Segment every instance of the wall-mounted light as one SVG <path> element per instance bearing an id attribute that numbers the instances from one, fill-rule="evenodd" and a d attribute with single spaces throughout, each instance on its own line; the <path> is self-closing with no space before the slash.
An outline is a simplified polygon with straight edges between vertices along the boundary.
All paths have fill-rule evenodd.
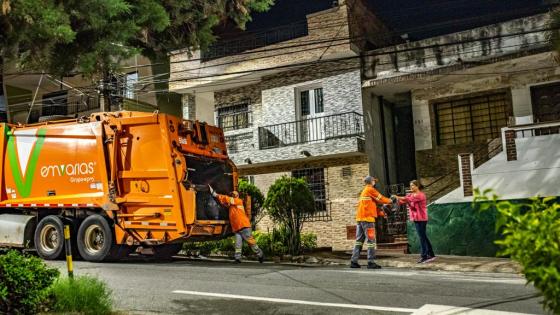
<path id="1" fill-rule="evenodd" d="M 309 151 L 305 150 L 301 151 L 300 154 L 304 155 L 306 157 L 310 157 L 311 155 L 311 153 Z"/>

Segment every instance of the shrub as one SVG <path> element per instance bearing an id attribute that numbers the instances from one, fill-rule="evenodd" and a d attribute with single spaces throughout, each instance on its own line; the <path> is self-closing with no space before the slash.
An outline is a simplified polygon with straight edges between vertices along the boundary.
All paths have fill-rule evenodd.
<path id="1" fill-rule="evenodd" d="M 287 238 L 288 253 L 295 255 L 299 254 L 301 250 L 301 232 L 305 216 L 315 213 L 315 203 L 313 194 L 310 190 L 307 183 L 304 179 L 284 176 L 275 181 L 275 182 L 269 189 L 264 205 L 264 207 L 274 222 L 286 229 Z"/>
<path id="2" fill-rule="evenodd" d="M 263 251 L 266 256 L 280 256 L 288 253 L 288 249 L 287 245 L 288 235 L 286 229 L 275 229 L 270 233 L 266 233 L 259 231 L 252 232 L 258 246 L 263 250 Z M 197 251 L 204 255 L 214 254 L 219 252 L 223 254 L 232 255 L 234 254 L 235 236 L 218 241 L 196 242 L 185 243 L 184 250 L 194 252 L 192 251 Z M 302 233 L 301 238 L 301 248 L 305 251 L 309 251 L 317 247 L 316 242 L 317 238 L 315 234 L 311 233 Z M 248 246 L 246 242 L 243 243 L 243 253 L 251 255 L 252 251 Z"/>
<path id="3" fill-rule="evenodd" d="M 525 202 L 515 203 L 507 201 L 497 201 L 497 196 L 487 197 L 488 190 L 482 196 L 476 191 L 475 206 L 482 211 L 493 209 L 499 214 L 496 223 L 496 230 L 501 232 L 503 239 L 495 242 L 501 247 L 500 255 L 508 256 L 522 265 L 525 276 L 528 282 L 533 284 L 542 294 L 544 298 L 543 307 L 556 314 L 560 314 L 560 248 L 559 244 L 560 236 L 560 204 L 557 197 L 541 198 L 532 198 Z"/>
<path id="4" fill-rule="evenodd" d="M 5 314 L 28 314 L 36 313 L 41 305 L 48 299 L 48 289 L 59 274 L 58 270 L 52 268 L 48 268 L 41 259 L 35 257 L 25 256 L 15 251 L 9 251 L 7 254 L 0 256 L 0 313 Z"/>
<path id="5" fill-rule="evenodd" d="M 304 252 L 308 252 L 316 248 L 317 248 L 317 237 L 315 234 L 311 233 L 303 233 L 301 236 L 301 243 L 302 249 Z"/>
<path id="6" fill-rule="evenodd" d="M 54 300 L 53 311 L 63 313 L 70 312 L 74 312 L 86 314 L 110 314 L 112 310 L 111 292 L 107 287 L 105 283 L 91 276 L 82 276 L 74 279 L 66 278 L 59 279 L 52 287 L 52 293 Z"/>

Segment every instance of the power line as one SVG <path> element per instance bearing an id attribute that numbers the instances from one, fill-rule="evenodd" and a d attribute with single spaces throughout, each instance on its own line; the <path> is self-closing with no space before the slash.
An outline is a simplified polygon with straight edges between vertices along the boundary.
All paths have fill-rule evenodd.
<path id="1" fill-rule="evenodd" d="M 265 52 L 271 52 L 293 48 L 302 47 L 318 44 L 326 43 L 333 44 L 333 40 L 332 38 L 330 39 L 308 40 L 298 40 L 298 44 L 273 48 L 249 51 L 242 52 L 232 55 L 223 57 L 229 57 L 240 56 L 248 54 L 253 54 Z M 443 25 L 452 24 L 450 25 L 456 24 L 457 20 L 447 22 L 431 24 L 419 27 L 400 30 L 397 34 L 401 34 L 405 32 L 434 29 Z M 463 19 L 458 21 L 477 20 L 489 16 L 506 15 L 510 13 L 518 13 L 520 10 L 512 10 L 506 11 L 497 14 L 495 13 Z M 156 65 L 164 65 L 168 63 L 161 62 L 162 63 L 151 63 L 133 66 L 121 67 L 122 69 L 150 67 Z M 198 61 L 205 61 L 205 58 L 190 58 L 192 59 L 187 59 L 172 61 L 168 64 Z M 373 38 L 381 39 L 385 38 L 386 39 L 394 38 L 395 32 L 388 32 L 387 34 L 377 35 Z M 357 40 L 367 38 L 367 36 L 359 36 L 353 37 L 336 38 L 334 41 L 350 40 Z M 333 28 L 337 26 L 342 26 L 351 24 L 347 19 L 343 19 L 347 22 L 344 23 L 328 25 L 317 29 Z M 42 74 L 37 72 L 31 73 L 6 73 L 5 76 L 16 75 L 21 75 L 30 74 L 38 75 Z M 316 47 L 317 50 L 326 46 Z M 306 51 L 304 49 L 296 52 Z M 267 58 L 272 56 L 262 57 L 263 58 Z M 210 67 L 219 65 L 211 65 Z M 281 43 L 271 44 L 276 45 Z M 342 45 L 347 43 L 337 44 Z M 78 72 L 74 74 L 81 74 Z"/>
<path id="2" fill-rule="evenodd" d="M 200 88 L 205 88 L 214 86 L 229 85 L 233 82 L 225 82 L 223 83 L 210 83 L 200 86 Z M 251 80 L 235 80 L 234 83 L 242 83 L 257 82 L 262 80 L 260 79 L 253 79 Z M 480 47 L 477 49 L 468 50 L 461 52 L 466 54 L 471 53 L 482 52 L 484 48 Z M 362 67 L 358 66 L 357 67 L 353 67 L 345 69 L 335 69 L 331 72 L 339 72 L 344 70 L 353 69 L 359 69 Z M 525 44 L 519 44 L 512 45 L 506 46 L 501 47 L 505 48 L 520 47 Z M 455 53 L 451 53 L 447 54 L 442 54 L 441 57 L 444 58 L 457 55 Z M 437 53 L 432 55 L 425 55 L 424 58 L 437 58 Z M 393 62 L 381 62 L 376 64 L 379 66 L 382 65 L 389 65 Z M 408 72 L 400 70 L 399 73 L 415 74 L 419 72 Z M 533 44 L 543 44 L 548 41 L 540 41 Z M 161 81 L 157 83 L 164 83 Z M 323 71 L 318 73 L 324 73 Z M 492 74 L 498 74 L 497 72 Z M 167 82 L 171 82 L 168 79 Z M 216 76 L 221 76 L 220 74 Z M 317 71 L 314 72 L 317 73 Z"/>
<path id="3" fill-rule="evenodd" d="M 437 23 L 430 24 L 418 27 L 403 29 L 398 32 L 393 31 L 385 32 L 387 33 L 371 36 L 362 36 L 338 38 L 335 41 L 346 40 L 354 40 L 371 38 L 378 39 L 394 39 L 396 35 L 420 31 L 432 30 L 451 25 L 455 25 L 459 22 L 466 22 L 480 20 L 490 16 L 506 16 L 511 13 L 519 13 L 519 10 L 511 10 L 498 13 L 493 13 L 486 15 L 481 15 L 463 19 Z M 318 40 L 298 40 L 297 44 L 274 48 L 256 50 L 244 51 L 232 55 L 220 57 L 220 58 L 260 53 L 265 52 L 269 52 L 286 49 L 306 46 L 314 44 L 329 43 L 333 40 L 331 39 L 322 39 Z M 345 19 L 339 19 L 347 22 L 336 24 L 328 24 L 316 29 L 331 29 L 340 26 L 350 25 L 352 23 Z M 193 58 L 189 59 L 178 60 L 169 62 L 169 64 L 198 61 L 205 61 L 208 59 L 202 58 Z M 168 63 L 150 63 L 148 64 L 139 65 L 136 67 L 148 67 L 154 65 L 163 65 Z M 532 12 L 532 9 L 528 9 L 520 12 Z M 135 68 L 132 66 L 124 67 L 121 69 Z M 267 46 L 281 44 L 279 43 L 275 43 Z"/>
<path id="4" fill-rule="evenodd" d="M 545 29 L 541 29 L 515 33 L 504 35 L 499 35 L 459 41 L 435 44 L 431 45 L 414 47 L 397 50 L 398 49 L 382 52 L 375 52 L 359 56 L 343 57 L 330 59 L 326 60 L 305 62 L 295 64 L 275 66 L 274 67 L 262 68 L 250 70 L 246 70 L 209 75 L 195 77 L 179 78 L 167 81 L 172 82 L 221 76 L 237 74 L 254 73 L 256 72 L 267 71 L 312 65 L 316 64 L 320 62 L 329 63 L 340 61 L 358 59 L 364 57 L 371 57 L 387 55 L 397 55 L 401 53 L 407 52 L 451 46 L 487 40 L 517 36 L 536 33 L 559 28 L 547 28 Z M 175 71 L 175 74 L 194 71 L 219 66 L 217 65 L 210 66 L 202 67 L 192 69 Z"/>

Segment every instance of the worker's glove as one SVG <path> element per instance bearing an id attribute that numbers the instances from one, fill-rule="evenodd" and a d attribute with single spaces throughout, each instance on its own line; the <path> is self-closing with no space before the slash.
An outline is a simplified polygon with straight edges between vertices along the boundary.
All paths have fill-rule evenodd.
<path id="1" fill-rule="evenodd" d="M 217 194 L 211 186 L 212 185 L 208 185 L 209 189 L 210 192 L 212 196 L 216 197 Z"/>

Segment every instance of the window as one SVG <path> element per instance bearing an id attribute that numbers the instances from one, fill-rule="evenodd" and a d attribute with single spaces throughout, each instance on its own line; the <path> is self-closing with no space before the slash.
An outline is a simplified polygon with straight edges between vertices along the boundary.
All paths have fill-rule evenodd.
<path id="1" fill-rule="evenodd" d="M 251 124 L 250 106 L 248 102 L 244 102 L 237 104 L 221 107 L 217 109 L 217 125 L 225 131 L 241 129 L 244 128 L 248 128 Z"/>
<path id="2" fill-rule="evenodd" d="M 315 198 L 316 212 L 312 215 L 305 218 L 308 221 L 331 221 L 330 212 L 330 204 L 327 198 L 325 183 L 325 173 L 323 168 L 314 168 L 312 169 L 304 169 L 296 170 L 292 171 L 292 177 L 300 178 L 304 178 L 306 181 Z"/>
<path id="3" fill-rule="evenodd" d="M 439 145 L 461 144 L 486 141 L 500 137 L 500 129 L 506 126 L 507 122 L 507 110 L 506 93 L 496 93 L 481 96 L 466 98 L 443 102 L 438 102 L 434 104 L 436 120 L 437 140 Z"/>
<path id="4" fill-rule="evenodd" d="M 135 93 L 136 84 L 138 83 L 138 72 L 132 72 L 126 74 L 125 83 L 125 90 L 124 97 L 130 99 L 134 99 L 136 94 Z"/>
<path id="5" fill-rule="evenodd" d="M 254 176 L 250 175 L 246 176 L 241 176 L 240 175 L 239 180 L 243 180 L 249 183 L 254 185 L 255 183 Z"/>
<path id="6" fill-rule="evenodd" d="M 308 90 L 300 91 L 300 112 L 301 116 L 306 116 L 325 112 L 324 111 L 323 98 L 323 88 L 312 89 Z"/>

